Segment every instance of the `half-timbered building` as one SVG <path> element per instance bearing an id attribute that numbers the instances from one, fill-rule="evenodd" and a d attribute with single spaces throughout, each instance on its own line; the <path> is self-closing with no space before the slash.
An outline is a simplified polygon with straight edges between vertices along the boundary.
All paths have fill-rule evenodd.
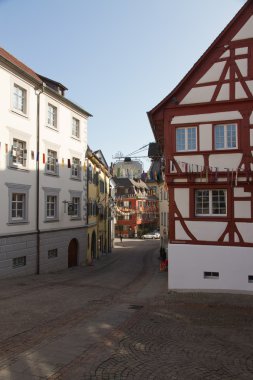
<path id="1" fill-rule="evenodd" d="M 182 290 L 193 289 L 206 289 L 252 291 L 253 287 L 253 114 L 253 0 L 248 0 L 238 13 L 173 91 L 147 114 L 156 140 L 161 146 L 165 160 L 166 180 L 169 191 L 169 243 L 168 247 L 169 265 L 169 288 Z"/>

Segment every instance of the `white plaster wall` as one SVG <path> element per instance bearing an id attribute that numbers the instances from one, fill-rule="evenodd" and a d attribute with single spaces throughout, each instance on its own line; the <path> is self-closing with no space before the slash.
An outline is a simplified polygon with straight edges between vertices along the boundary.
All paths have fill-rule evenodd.
<path id="1" fill-rule="evenodd" d="M 203 155 L 199 155 L 195 154 L 197 155 L 187 156 L 188 155 L 180 156 L 176 156 L 175 158 L 178 163 L 182 162 L 191 164 L 196 165 L 204 165 L 204 160 Z"/>
<path id="2" fill-rule="evenodd" d="M 229 99 L 229 85 L 227 84 L 223 84 L 221 87 L 220 91 L 217 97 L 217 99 L 218 101 L 227 100 Z"/>
<path id="3" fill-rule="evenodd" d="M 237 48 L 235 49 L 235 53 L 236 55 L 240 55 L 247 54 L 248 52 L 248 47 L 244 47 L 242 48 Z"/>
<path id="4" fill-rule="evenodd" d="M 251 128 L 250 133 L 250 145 L 253 146 L 253 131 Z"/>
<path id="5" fill-rule="evenodd" d="M 202 103 L 205 102 L 209 102 L 211 99 L 215 90 L 216 86 L 210 85 L 211 86 L 206 86 L 202 87 L 192 88 L 182 101 L 181 100 L 180 104 Z"/>
<path id="6" fill-rule="evenodd" d="M 209 165 L 212 167 L 218 167 L 220 172 L 220 170 L 227 170 L 224 168 L 229 168 L 230 170 L 234 169 L 235 170 L 237 169 L 240 163 L 241 157 L 242 155 L 239 153 L 230 153 L 232 154 L 226 153 L 228 154 L 220 154 L 216 155 L 214 154 L 209 156 Z"/>
<path id="7" fill-rule="evenodd" d="M 186 221 L 186 224 L 189 229 L 195 237 L 199 240 L 214 241 L 216 242 L 220 236 L 221 236 L 225 229 L 227 225 L 227 223 L 215 221 L 214 222 L 200 221 Z"/>
<path id="8" fill-rule="evenodd" d="M 190 238 L 186 233 L 182 226 L 180 221 L 175 221 L 175 236 L 176 240 L 190 241 L 188 240 L 190 240 Z"/>
<path id="9" fill-rule="evenodd" d="M 251 218 L 251 202 L 249 201 L 235 201 L 234 204 L 234 212 L 235 218 Z"/>
<path id="10" fill-rule="evenodd" d="M 250 81 L 246 81 L 246 85 L 247 83 L 249 90 L 250 88 L 250 90 L 253 95 L 253 81 L 252 80 Z M 250 118 L 251 121 L 251 125 L 252 123 L 252 116 L 251 114 L 251 120 Z"/>
<path id="11" fill-rule="evenodd" d="M 87 147 L 87 120 L 84 116 L 57 99 L 53 99 L 46 93 L 41 94 L 41 104 L 40 123 L 41 127 L 40 138 L 41 149 L 40 160 L 40 198 L 42 201 L 40 204 L 40 228 L 43 230 L 82 226 L 84 225 L 84 213 L 83 206 L 86 205 L 86 200 L 83 199 L 84 191 L 84 187 L 83 176 L 84 178 L 83 166 L 85 159 L 85 154 Z M 45 208 L 44 197 L 45 193 L 42 187 L 45 187 L 61 189 L 59 195 L 59 222 L 45 222 Z M 81 220 L 71 220 L 71 216 L 64 212 L 64 206 L 63 201 L 70 201 L 70 190 L 75 191 L 82 192 L 81 216 Z M 52 149 L 57 151 L 59 166 L 59 177 L 47 175 L 45 173 L 45 164 L 43 164 L 43 152 L 47 160 L 47 149 Z M 71 179 L 71 170 L 68 166 L 68 159 L 72 161 L 72 157 L 76 157 L 80 159 L 82 166 L 82 173 L 81 175 L 82 181 L 78 181 Z M 57 130 L 47 127 L 47 111 L 48 103 L 52 104 L 57 107 Z M 77 118 L 80 122 L 80 139 L 76 139 L 71 136 L 72 132 L 72 117 Z M 64 159 L 64 165 L 62 162 Z"/>
<path id="12" fill-rule="evenodd" d="M 236 99 L 247 98 L 248 98 L 248 97 L 241 84 L 242 83 L 237 82 L 235 85 L 235 95 Z"/>
<path id="13" fill-rule="evenodd" d="M 236 61 L 235 61 L 241 73 L 244 77 L 248 75 L 248 59 L 246 58 L 242 58 L 244 59 L 236 59 Z"/>
<path id="14" fill-rule="evenodd" d="M 217 62 L 212 65 L 212 66 L 203 76 L 197 83 L 205 83 L 209 82 L 218 81 L 221 75 L 221 74 L 226 62 L 224 61 L 222 62 Z"/>
<path id="15" fill-rule="evenodd" d="M 181 188 L 177 188 L 179 189 L 175 189 L 175 202 L 181 214 L 184 218 L 188 218 L 189 216 L 189 190 L 187 189 Z"/>
<path id="16" fill-rule="evenodd" d="M 234 196 L 237 197 L 250 197 L 251 195 L 251 193 L 249 192 L 244 192 L 244 188 L 242 187 L 234 187 Z"/>
<path id="17" fill-rule="evenodd" d="M 253 274 L 253 249 L 251 248 L 224 246 L 198 245 L 169 244 L 168 249 L 168 258 L 169 262 L 168 271 L 168 288 L 171 290 L 200 290 L 253 291 L 253 283 L 248 283 L 248 276 Z M 219 279 L 204 279 L 204 271 L 219 272 Z"/>
<path id="18" fill-rule="evenodd" d="M 172 120 L 172 124 L 179 124 L 199 122 L 208 122 L 224 120 L 233 120 L 242 119 L 242 118 L 241 114 L 237 111 L 232 111 L 230 112 L 220 112 L 204 114 L 193 115 L 181 116 L 175 116 Z"/>
<path id="19" fill-rule="evenodd" d="M 212 124 L 202 124 L 200 125 L 199 126 L 199 132 L 200 146 L 200 150 L 212 150 Z"/>
<path id="20" fill-rule="evenodd" d="M 0 121 L 1 134 L 0 135 L 0 192 L 2 196 L 0 219 L 0 235 L 34 231 L 35 227 L 35 190 L 36 144 L 36 138 L 35 134 L 36 124 L 36 97 L 33 85 L 26 80 L 16 76 L 1 65 L 0 70 L 0 102 L 1 106 Z M 23 185 L 31 185 L 29 192 L 29 202 L 28 206 L 29 216 L 29 224 L 18 224 L 8 225 L 8 217 L 9 213 L 8 206 L 8 188 L 5 183 L 13 183 Z M 13 138 L 17 138 L 26 141 L 28 153 L 26 167 L 26 171 L 21 171 L 14 169 L 9 169 L 9 163 L 10 153 L 13 142 Z M 22 116 L 13 110 L 12 105 L 12 95 L 14 82 L 27 90 L 27 109 L 28 111 L 26 116 Z M 33 150 L 35 155 L 33 160 L 31 156 L 31 150 Z M 8 151 L 5 150 L 8 146 Z"/>
<path id="21" fill-rule="evenodd" d="M 252 243 L 253 241 L 253 232 L 252 234 L 253 229 L 252 227 L 252 223 L 245 223 L 239 222 L 237 223 L 236 224 L 238 229 L 242 236 L 245 243 Z"/>
<path id="22" fill-rule="evenodd" d="M 253 17 L 252 15 L 249 19 L 243 26 L 240 30 L 234 37 L 232 40 L 232 41 L 244 39 L 251 38 L 253 37 Z"/>

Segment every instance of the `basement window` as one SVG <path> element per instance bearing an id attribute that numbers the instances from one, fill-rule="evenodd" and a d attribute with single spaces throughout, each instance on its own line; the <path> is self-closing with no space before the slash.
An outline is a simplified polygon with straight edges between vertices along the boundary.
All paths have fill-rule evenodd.
<path id="1" fill-rule="evenodd" d="M 248 277 L 248 281 L 249 283 L 253 283 L 253 275 L 249 275 Z"/>
<path id="2" fill-rule="evenodd" d="M 213 272 L 205 271 L 204 274 L 204 278 L 207 279 L 219 279 L 219 272 Z"/>
<path id="3" fill-rule="evenodd" d="M 22 256 L 24 257 L 19 257 L 13 258 L 12 263 L 12 267 L 15 268 L 23 266 L 27 265 L 26 264 L 26 256 Z"/>
<path id="4" fill-rule="evenodd" d="M 58 252 L 57 248 L 55 249 L 48 250 L 48 259 L 52 258 L 56 258 L 58 256 Z"/>

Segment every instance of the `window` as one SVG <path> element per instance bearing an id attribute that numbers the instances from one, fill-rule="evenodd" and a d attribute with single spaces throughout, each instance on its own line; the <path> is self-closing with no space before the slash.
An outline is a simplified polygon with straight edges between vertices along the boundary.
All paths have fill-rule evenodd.
<path id="1" fill-rule="evenodd" d="M 56 218 L 57 206 L 57 198 L 56 196 L 48 195 L 47 198 L 47 202 L 46 206 L 47 210 L 46 217 L 49 218 Z"/>
<path id="2" fill-rule="evenodd" d="M 19 257 L 13 258 L 12 263 L 12 267 L 15 268 L 23 266 L 27 265 L 26 264 L 26 256 L 21 256 L 23 257 Z"/>
<path id="3" fill-rule="evenodd" d="M 105 191 L 105 185 L 103 180 L 100 180 L 99 183 L 99 191 L 102 193 L 106 192 Z"/>
<path id="4" fill-rule="evenodd" d="M 227 201 L 226 196 L 226 190 L 220 189 L 214 190 L 210 190 L 206 189 L 208 190 L 196 190 L 195 193 L 195 215 L 198 216 L 213 216 L 226 215 L 227 211 L 225 210 L 227 209 L 226 205 Z"/>
<path id="5" fill-rule="evenodd" d="M 59 194 L 60 190 L 59 188 L 55 188 L 43 187 L 44 192 L 45 196 L 45 222 L 54 222 L 59 220 Z"/>
<path id="6" fill-rule="evenodd" d="M 8 222 L 9 224 L 28 223 L 28 200 L 30 185 L 26 185 L 11 183 L 7 183 L 5 184 L 8 188 L 9 210 L 9 215 Z"/>
<path id="7" fill-rule="evenodd" d="M 176 151 L 193 151 L 197 149 L 197 128 L 195 127 L 189 127 L 185 128 L 177 128 L 176 131 Z"/>
<path id="8" fill-rule="evenodd" d="M 69 190 L 71 202 L 73 206 L 73 213 L 71 216 L 72 219 L 80 219 L 81 217 L 81 202 L 82 192 L 71 190 Z M 93 213 L 92 206 L 91 206 L 89 215 L 95 215 L 95 213 Z"/>
<path id="9" fill-rule="evenodd" d="M 57 156 L 57 152 L 50 149 L 48 149 L 48 154 L 46 166 L 46 173 L 48 174 L 59 175 L 59 168 Z"/>
<path id="10" fill-rule="evenodd" d="M 55 258 L 58 256 L 58 252 L 57 248 L 49 250 L 48 251 L 48 259 Z"/>
<path id="11" fill-rule="evenodd" d="M 48 126 L 55 128 L 57 128 L 57 108 L 54 106 L 50 104 L 48 104 L 48 115 L 47 122 Z"/>
<path id="12" fill-rule="evenodd" d="M 25 217 L 25 194 L 19 193 L 13 193 L 12 196 L 12 220 L 23 220 Z"/>
<path id="13" fill-rule="evenodd" d="M 27 91 L 23 88 L 19 86 L 16 84 L 14 84 L 13 93 L 13 108 L 18 111 L 24 114 L 28 113 L 27 112 Z"/>
<path id="14" fill-rule="evenodd" d="M 214 143 L 215 149 L 232 149 L 237 148 L 237 125 L 235 124 L 229 124 L 227 125 L 215 125 L 214 128 L 214 137 L 215 141 Z"/>
<path id="15" fill-rule="evenodd" d="M 13 140 L 13 144 L 11 154 L 11 166 L 20 167 L 25 167 L 26 165 L 27 155 L 26 142 L 14 138 Z"/>
<path id="16" fill-rule="evenodd" d="M 80 217 L 80 198 L 78 197 L 74 197 L 72 198 L 73 210 L 74 210 L 73 213 L 73 217 Z"/>
<path id="17" fill-rule="evenodd" d="M 72 136 L 73 136 L 79 139 L 80 137 L 80 124 L 79 120 L 73 117 L 72 120 Z"/>
<path id="18" fill-rule="evenodd" d="M 207 279 L 219 279 L 219 272 L 213 272 L 205 271 L 204 274 L 204 278 Z"/>
<path id="19" fill-rule="evenodd" d="M 72 159 L 71 172 L 71 178 L 78 179 L 80 180 L 81 178 L 81 169 L 80 160 L 77 158 L 73 157 Z"/>

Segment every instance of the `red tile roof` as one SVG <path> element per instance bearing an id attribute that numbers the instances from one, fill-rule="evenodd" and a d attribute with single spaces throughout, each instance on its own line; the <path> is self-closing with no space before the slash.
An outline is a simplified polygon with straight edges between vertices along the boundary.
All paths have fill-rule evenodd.
<path id="1" fill-rule="evenodd" d="M 2 57 L 20 69 L 30 76 L 32 77 L 41 83 L 42 83 L 42 81 L 38 75 L 31 69 L 12 55 L 2 48 L 0 48 L 0 56 Z"/>

